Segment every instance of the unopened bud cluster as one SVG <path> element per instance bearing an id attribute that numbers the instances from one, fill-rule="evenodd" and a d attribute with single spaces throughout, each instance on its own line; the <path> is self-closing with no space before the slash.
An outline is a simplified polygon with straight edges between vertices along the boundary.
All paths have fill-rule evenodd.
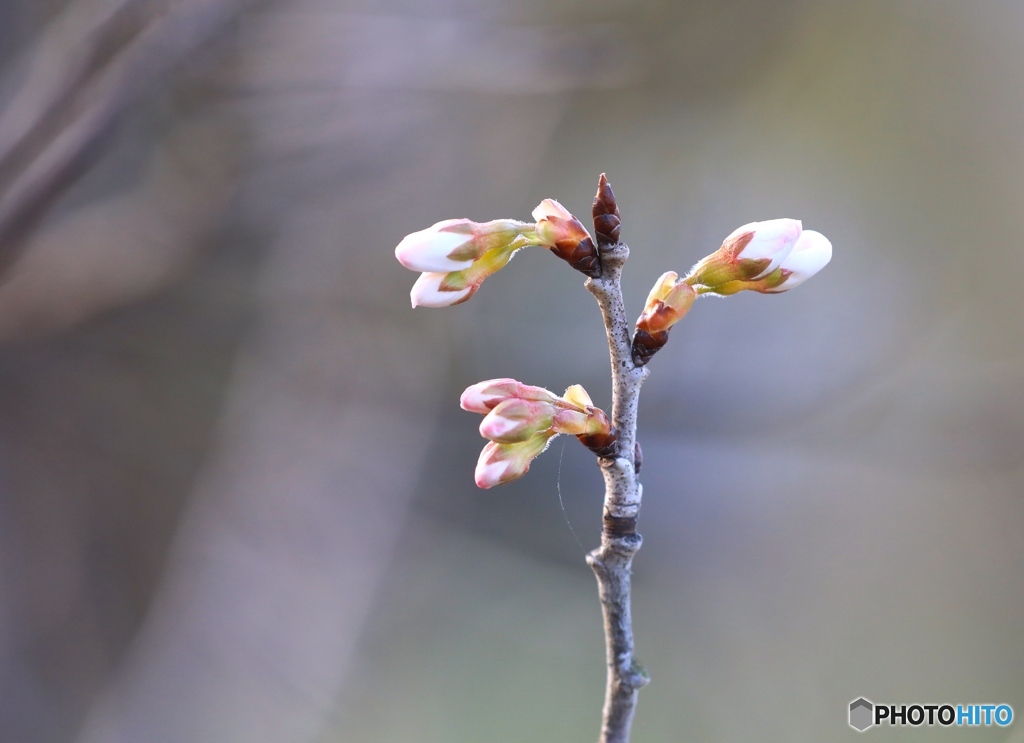
<path id="1" fill-rule="evenodd" d="M 461 396 L 461 408 L 485 415 L 479 429 L 482 436 L 490 440 L 481 453 L 475 472 L 476 485 L 484 489 L 517 479 L 527 472 L 533 459 L 544 451 L 551 439 L 558 434 L 572 434 L 601 456 L 608 456 L 614 451 L 615 437 L 608 417 L 600 408 L 594 407 L 590 398 L 581 385 L 570 386 L 562 397 L 544 388 L 523 384 L 513 379 L 504 378 L 484 381 L 467 388 Z"/>
<path id="2" fill-rule="evenodd" d="M 544 247 L 589 277 L 600 277 L 601 269 L 599 254 L 589 234 L 580 221 L 556 201 L 547 198 L 533 210 L 534 223 L 504 220 L 479 223 L 466 219 L 445 220 L 425 229 L 406 236 L 395 249 L 396 258 L 408 269 L 423 272 L 411 290 L 412 307 L 442 307 L 455 305 L 466 301 L 475 294 L 485 279 L 504 267 L 518 250 L 532 246 Z"/>
<path id="3" fill-rule="evenodd" d="M 411 291 L 412 306 L 441 307 L 463 303 L 475 294 L 484 280 L 505 266 L 516 252 L 525 247 L 543 247 L 592 279 L 615 278 L 628 251 L 620 244 L 621 216 L 607 177 L 602 173 L 592 208 L 594 239 L 579 220 L 555 200 L 545 199 L 532 211 L 533 223 L 504 219 L 480 223 L 465 219 L 446 220 L 403 238 L 394 253 L 406 268 L 422 272 Z M 746 224 L 728 235 L 719 249 L 699 261 L 684 278 L 672 271 L 663 274 L 650 292 L 635 329 L 630 350 L 634 366 L 642 367 L 667 343 L 671 328 L 689 313 L 698 296 L 727 296 L 746 290 L 772 295 L 794 289 L 823 268 L 831 260 L 832 244 L 820 233 L 804 229 L 798 219 L 776 219 Z M 476 483 L 485 489 L 521 477 L 554 436 L 562 433 L 575 435 L 600 458 L 617 455 L 616 434 L 606 414 L 594 406 L 581 386 L 570 387 L 563 396 L 509 379 L 494 379 L 469 387 L 462 396 L 462 408 L 485 415 L 479 431 L 488 440 L 476 467 Z"/>
<path id="4" fill-rule="evenodd" d="M 632 345 L 633 362 L 638 366 L 645 365 L 656 352 L 667 343 L 669 329 L 687 313 L 697 297 L 704 294 L 727 296 L 743 290 L 750 290 L 768 294 L 785 292 L 798 286 L 823 268 L 831 259 L 832 245 L 821 233 L 803 229 L 800 221 L 792 219 L 776 219 L 744 225 L 729 235 L 718 250 L 698 262 L 683 280 L 674 272 L 665 273 L 652 289 L 643 312 L 637 322 Z"/>

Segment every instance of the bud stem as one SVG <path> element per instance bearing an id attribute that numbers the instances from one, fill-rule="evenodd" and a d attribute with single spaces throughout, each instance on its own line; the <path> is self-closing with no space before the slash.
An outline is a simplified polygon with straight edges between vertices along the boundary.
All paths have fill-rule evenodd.
<path id="1" fill-rule="evenodd" d="M 602 276 L 586 280 L 586 287 L 596 298 L 602 313 L 609 346 L 613 387 L 612 423 L 618 435 L 616 454 L 599 460 L 606 487 L 601 545 L 587 555 L 587 561 L 597 578 L 604 619 L 606 642 L 607 684 L 600 743 L 628 743 L 639 689 L 648 682 L 634 658 L 634 642 L 630 608 L 631 562 L 643 542 L 636 529 L 642 493 L 635 469 L 637 407 L 640 389 L 649 372 L 648 368 L 635 366 L 631 351 L 632 326 L 627 319 L 621 292 L 621 271 L 630 251 L 626 245 L 617 242 L 600 246 Z M 607 189 L 607 181 L 602 177 L 602 187 Z"/>

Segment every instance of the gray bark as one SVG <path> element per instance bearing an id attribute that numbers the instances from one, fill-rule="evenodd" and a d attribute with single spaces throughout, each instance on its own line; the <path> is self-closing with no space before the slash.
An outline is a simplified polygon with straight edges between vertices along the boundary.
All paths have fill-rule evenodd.
<path id="1" fill-rule="evenodd" d="M 601 545 L 587 555 L 587 561 L 597 578 L 604 619 L 606 642 L 607 682 L 600 743 L 626 743 L 629 739 L 638 691 L 649 681 L 634 658 L 634 643 L 630 605 L 632 560 L 642 543 L 642 537 L 635 531 L 643 492 L 635 468 L 636 419 L 640 388 L 648 373 L 647 367 L 636 367 L 630 355 L 631 327 L 626 317 L 620 285 L 622 267 L 629 255 L 628 246 L 620 243 L 601 248 L 603 273 L 600 279 L 588 279 L 586 285 L 600 306 L 607 334 L 612 369 L 613 393 L 612 421 L 618 433 L 618 454 L 613 458 L 599 459 L 606 485 Z"/>

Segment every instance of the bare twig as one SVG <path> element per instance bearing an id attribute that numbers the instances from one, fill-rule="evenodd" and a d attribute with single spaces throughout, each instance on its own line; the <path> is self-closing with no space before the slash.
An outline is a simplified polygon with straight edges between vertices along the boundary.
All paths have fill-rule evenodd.
<path id="1" fill-rule="evenodd" d="M 586 287 L 597 299 L 605 324 L 610 354 L 613 385 L 612 422 L 619 436 L 616 456 L 599 460 L 606 485 L 601 545 L 586 557 L 596 576 L 603 610 L 606 640 L 607 684 L 600 743 L 628 743 L 638 692 L 649 680 L 635 660 L 630 601 L 632 559 L 643 542 L 636 529 L 642 493 L 636 472 L 636 418 L 640 388 L 648 373 L 647 367 L 636 367 L 631 356 L 631 328 L 625 313 L 620 282 L 622 268 L 629 255 L 629 248 L 617 240 L 617 211 L 606 179 L 603 173 L 595 205 L 595 217 L 601 261 L 601 277 L 587 280 Z M 602 239 L 602 219 L 606 220 L 609 210 L 615 210 L 616 228 L 609 238 Z"/>

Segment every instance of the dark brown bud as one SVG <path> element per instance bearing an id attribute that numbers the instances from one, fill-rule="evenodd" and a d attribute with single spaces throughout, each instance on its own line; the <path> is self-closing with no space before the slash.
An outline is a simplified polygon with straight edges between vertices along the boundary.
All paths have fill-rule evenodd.
<path id="1" fill-rule="evenodd" d="M 620 215 L 614 194 L 608 182 L 605 174 L 601 174 L 598 189 L 593 204 L 592 211 L 597 242 L 600 248 L 618 243 L 620 234 Z"/>
<path id="2" fill-rule="evenodd" d="M 633 336 L 631 349 L 633 362 L 638 368 L 647 364 L 653 355 L 667 343 L 669 335 L 669 330 L 656 331 L 652 333 L 638 328 Z"/>
<path id="3" fill-rule="evenodd" d="M 642 450 L 638 440 L 636 441 L 634 447 L 634 473 L 639 474 L 643 461 Z"/>
<path id="4" fill-rule="evenodd" d="M 617 434 L 613 427 L 610 432 L 606 434 L 582 434 L 577 436 L 580 442 L 589 449 L 597 456 L 601 458 L 607 458 L 616 456 L 617 450 Z"/>
<path id="5" fill-rule="evenodd" d="M 579 240 L 568 239 L 557 242 L 552 249 L 553 253 L 567 262 L 573 268 L 592 278 L 599 278 L 601 274 L 601 266 L 599 254 L 591 238 L 587 236 Z"/>

